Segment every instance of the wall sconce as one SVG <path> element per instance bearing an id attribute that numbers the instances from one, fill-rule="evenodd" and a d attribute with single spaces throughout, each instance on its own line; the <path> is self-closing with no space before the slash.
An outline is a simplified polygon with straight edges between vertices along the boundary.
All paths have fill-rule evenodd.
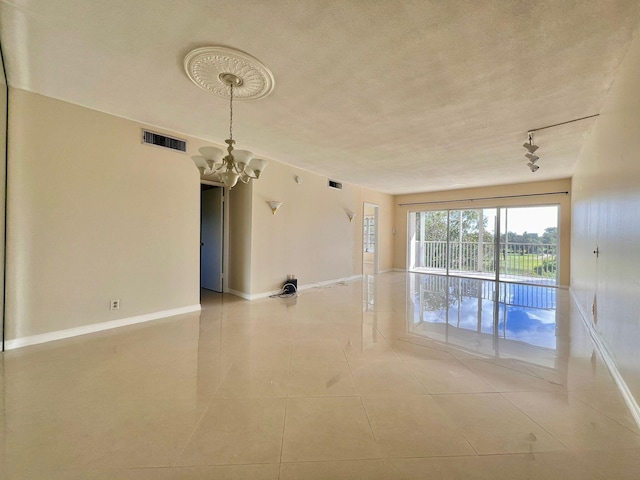
<path id="1" fill-rule="evenodd" d="M 284 203 L 277 201 L 267 201 L 272 211 L 273 215 L 275 215 L 277 211 L 281 206 Z"/>
<path id="2" fill-rule="evenodd" d="M 350 222 L 352 222 L 356 215 L 356 213 L 351 211 L 346 211 L 346 213 L 348 217 Z"/>

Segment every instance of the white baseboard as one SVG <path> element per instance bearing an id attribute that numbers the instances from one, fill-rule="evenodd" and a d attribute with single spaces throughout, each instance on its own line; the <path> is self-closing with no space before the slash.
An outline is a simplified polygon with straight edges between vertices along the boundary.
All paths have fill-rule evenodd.
<path id="1" fill-rule="evenodd" d="M 613 356 L 606 345 L 606 343 L 591 321 L 589 320 L 590 316 L 584 311 L 583 307 L 578 300 L 574 291 L 571 287 L 569 290 L 572 300 L 577 307 L 579 313 L 596 349 L 601 356 L 604 362 L 611 374 L 625 402 L 637 425 L 640 427 L 640 408 L 638 404 L 619 371 L 616 364 Z"/>
<path id="2" fill-rule="evenodd" d="M 250 295 L 244 292 L 242 292 L 232 289 L 226 289 L 225 292 L 242 298 L 247 300 L 251 300 Z"/>
<path id="3" fill-rule="evenodd" d="M 8 340 L 5 343 L 5 350 L 11 350 L 26 346 L 39 344 L 48 342 L 77 336 L 145 322 L 187 313 L 195 312 L 201 310 L 201 304 L 193 305 L 141 315 L 110 321 L 93 324 L 62 330 Z"/>

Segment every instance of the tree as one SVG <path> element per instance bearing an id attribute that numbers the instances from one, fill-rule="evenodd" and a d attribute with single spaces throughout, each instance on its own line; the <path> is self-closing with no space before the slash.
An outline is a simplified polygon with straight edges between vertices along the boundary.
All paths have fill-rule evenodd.
<path id="1" fill-rule="evenodd" d="M 546 228 L 542 236 L 542 243 L 547 244 L 553 245 L 557 245 L 558 241 L 558 228 L 556 227 L 550 227 Z"/>

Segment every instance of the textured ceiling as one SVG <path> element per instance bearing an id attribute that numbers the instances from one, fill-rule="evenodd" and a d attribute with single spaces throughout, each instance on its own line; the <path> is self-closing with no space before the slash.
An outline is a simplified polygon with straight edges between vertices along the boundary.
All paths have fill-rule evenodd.
<path id="1" fill-rule="evenodd" d="M 268 98 L 234 104 L 234 135 L 238 147 L 336 179 L 391 193 L 404 193 L 571 177 L 580 148 L 595 120 L 586 120 L 535 133 L 541 169 L 532 174 L 527 167 L 522 146 L 528 130 L 598 113 L 640 18 L 640 3 L 636 0 L 495 0 L 412 0 L 238 1 L 174 0 L 0 0 L 0 32 L 9 85 L 222 144 L 228 130 L 228 102 L 196 87 L 183 71 L 183 59 L 191 49 L 218 44 L 243 51 L 262 61 L 275 75 L 275 89 Z"/>

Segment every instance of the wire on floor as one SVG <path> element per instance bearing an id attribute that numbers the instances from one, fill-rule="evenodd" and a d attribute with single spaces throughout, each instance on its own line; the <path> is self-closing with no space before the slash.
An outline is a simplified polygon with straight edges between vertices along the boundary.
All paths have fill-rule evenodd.
<path id="1" fill-rule="evenodd" d="M 289 298 L 297 295 L 297 286 L 292 283 L 287 282 L 283 286 L 281 290 L 277 293 L 269 296 L 269 298 Z"/>

